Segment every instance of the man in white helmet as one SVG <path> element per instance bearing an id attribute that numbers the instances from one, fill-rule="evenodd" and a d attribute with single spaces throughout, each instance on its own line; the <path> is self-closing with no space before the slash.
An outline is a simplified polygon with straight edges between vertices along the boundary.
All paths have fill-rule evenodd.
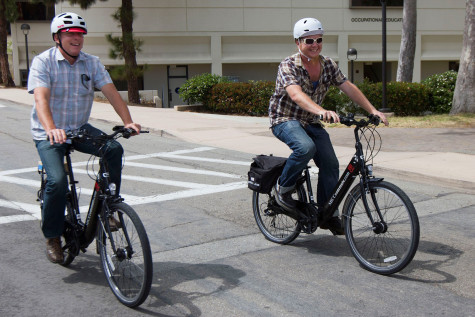
<path id="1" fill-rule="evenodd" d="M 36 147 L 48 177 L 45 191 L 42 218 L 42 231 L 47 241 L 46 253 L 49 260 L 54 263 L 60 263 L 64 260 L 61 248 L 60 237 L 63 231 L 64 213 L 66 201 L 67 181 L 63 165 L 66 143 L 66 132 L 83 129 L 96 136 L 102 132 L 88 124 L 94 97 L 94 88 L 100 89 L 112 105 L 126 127 L 134 130 L 138 135 L 142 126 L 133 122 L 127 105 L 120 96 L 104 66 L 97 57 L 81 52 L 87 27 L 83 18 L 74 13 L 66 12 L 55 17 L 51 24 L 51 33 L 56 45 L 37 56 L 33 59 L 28 80 L 28 92 L 34 95 L 34 104 L 31 115 L 31 130 Z M 109 146 L 104 156 L 110 168 L 110 177 L 117 186 L 117 194 L 120 187 L 123 148 L 114 140 Z M 98 146 L 89 141 L 75 145 L 76 150 L 91 154 L 99 152 Z"/>
<path id="2" fill-rule="evenodd" d="M 274 190 L 277 202 L 283 209 L 290 210 L 296 208 L 296 203 L 290 195 L 295 188 L 296 181 L 310 160 L 314 160 L 319 170 L 317 193 L 317 204 L 321 207 L 328 200 L 339 178 L 339 163 L 328 135 L 318 118 L 322 116 L 324 122 L 339 122 L 339 117 L 335 112 L 324 109 L 321 104 L 330 86 L 336 86 L 349 96 L 352 100 L 369 113 L 380 117 L 383 122 L 388 125 L 386 117 L 373 106 L 358 88 L 349 81 L 331 58 L 321 55 L 324 31 L 321 23 L 315 18 L 305 18 L 296 22 L 293 33 L 298 52 L 284 59 L 279 66 L 277 75 L 275 91 L 270 100 L 269 113 L 272 132 L 278 139 L 287 144 L 293 152 L 288 159 Z M 324 229 L 331 229 L 333 233 L 343 234 L 343 229 L 337 212 L 325 225 Z"/>

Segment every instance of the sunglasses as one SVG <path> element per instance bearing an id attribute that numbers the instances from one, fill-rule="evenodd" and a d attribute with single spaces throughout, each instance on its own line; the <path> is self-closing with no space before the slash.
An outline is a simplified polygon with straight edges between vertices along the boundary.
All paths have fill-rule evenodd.
<path id="1" fill-rule="evenodd" d="M 323 38 L 319 38 L 315 39 L 311 38 L 304 38 L 306 39 L 301 39 L 301 42 L 305 43 L 307 45 L 311 45 L 315 43 L 316 42 L 317 44 L 321 44 L 323 42 Z"/>

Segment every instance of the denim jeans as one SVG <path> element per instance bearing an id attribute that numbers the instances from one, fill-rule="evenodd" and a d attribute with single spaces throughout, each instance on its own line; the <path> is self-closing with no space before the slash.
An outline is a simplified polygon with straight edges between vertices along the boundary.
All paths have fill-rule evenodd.
<path id="1" fill-rule="evenodd" d="M 68 188 L 67 176 L 64 167 L 64 156 L 69 144 L 57 144 L 51 145 L 49 140 L 35 140 L 36 147 L 47 175 L 47 180 L 44 195 L 44 201 L 42 213 L 42 222 L 41 226 L 45 238 L 53 238 L 62 236 L 66 201 L 66 195 Z M 116 183 L 118 194 L 120 189 L 123 148 L 117 141 L 111 141 L 103 156 L 108 166 L 112 183 Z M 100 146 L 89 140 L 82 142 L 74 141 L 74 147 L 76 151 L 100 156 L 99 150 Z M 90 135 L 98 135 L 103 132 L 86 123 L 82 128 L 86 130 Z"/>
<path id="2" fill-rule="evenodd" d="M 293 153 L 289 156 L 279 180 L 279 184 L 283 193 L 292 190 L 295 186 L 298 178 L 312 158 L 319 169 L 317 189 L 317 205 L 322 206 L 328 201 L 338 181 L 339 175 L 339 163 L 335 153 L 329 136 L 326 130 L 318 125 L 309 125 L 304 128 L 298 120 L 291 120 L 272 127 L 273 134 L 280 140 L 289 146 Z"/>

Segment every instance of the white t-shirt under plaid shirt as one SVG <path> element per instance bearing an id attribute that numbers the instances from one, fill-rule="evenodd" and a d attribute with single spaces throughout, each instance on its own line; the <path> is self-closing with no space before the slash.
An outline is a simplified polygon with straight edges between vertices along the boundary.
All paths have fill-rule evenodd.
<path id="1" fill-rule="evenodd" d="M 320 106 L 331 85 L 338 86 L 344 83 L 347 79 L 338 66 L 331 58 L 320 55 L 320 60 L 322 68 L 322 72 L 317 86 L 315 89 L 309 75 L 302 62 L 300 54 L 298 53 L 288 57 L 281 62 L 278 69 L 275 91 L 270 99 L 269 112 L 270 122 L 271 126 L 291 120 L 299 120 L 303 126 L 313 123 L 319 122 L 318 117 L 302 109 L 291 99 L 285 88 L 292 85 L 299 85 L 306 94 L 316 103 Z"/>
<path id="2" fill-rule="evenodd" d="M 36 87 L 45 87 L 50 89 L 50 96 L 49 105 L 56 127 L 68 131 L 76 130 L 88 122 L 94 98 L 94 88 L 100 89 L 105 85 L 112 82 L 109 74 L 101 62 L 98 57 L 81 52 L 76 62 L 72 65 L 67 61 L 61 53 L 58 48 L 54 47 L 33 58 L 28 80 L 28 93 L 33 94 Z M 31 113 L 31 132 L 34 140 L 46 140 L 46 133 L 37 116 L 35 103 Z"/>

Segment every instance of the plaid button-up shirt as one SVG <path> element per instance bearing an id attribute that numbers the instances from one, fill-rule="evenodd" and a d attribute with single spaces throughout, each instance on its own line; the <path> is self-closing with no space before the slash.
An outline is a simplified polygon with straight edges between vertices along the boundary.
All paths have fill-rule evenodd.
<path id="1" fill-rule="evenodd" d="M 45 87 L 50 89 L 50 96 L 49 105 L 56 127 L 68 131 L 76 130 L 88 122 L 94 98 L 94 88 L 100 89 L 105 85 L 112 82 L 109 74 L 101 62 L 98 57 L 81 52 L 76 62 L 72 65 L 64 58 L 58 48 L 54 47 L 33 58 L 28 80 L 28 93 L 33 94 L 35 88 L 40 87 Z M 31 111 L 31 132 L 34 140 L 42 140 L 46 139 L 46 133 L 39 120 L 36 111 L 36 103 Z"/>
<path id="2" fill-rule="evenodd" d="M 291 120 L 299 120 L 303 126 L 313 123 L 319 122 L 318 117 L 302 109 L 291 99 L 285 88 L 292 85 L 299 85 L 306 94 L 316 103 L 320 105 L 329 89 L 330 85 L 338 86 L 344 83 L 347 79 L 338 66 L 331 58 L 320 55 L 322 70 L 318 85 L 315 90 L 309 75 L 302 62 L 300 54 L 298 53 L 288 57 L 281 62 L 278 69 L 275 91 L 270 99 L 269 112 L 270 122 L 271 126 Z"/>

